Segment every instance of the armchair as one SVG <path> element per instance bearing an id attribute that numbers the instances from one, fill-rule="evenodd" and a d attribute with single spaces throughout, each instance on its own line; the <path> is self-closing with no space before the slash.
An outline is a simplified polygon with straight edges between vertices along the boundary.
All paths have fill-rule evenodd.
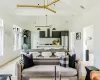
<path id="1" fill-rule="evenodd" d="M 90 76 L 91 80 L 100 80 L 100 71 L 91 71 Z"/>

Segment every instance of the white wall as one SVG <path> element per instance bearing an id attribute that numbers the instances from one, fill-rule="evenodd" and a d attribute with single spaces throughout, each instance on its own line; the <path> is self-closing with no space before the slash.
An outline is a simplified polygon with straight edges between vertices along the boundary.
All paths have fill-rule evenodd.
<path id="1" fill-rule="evenodd" d="M 13 21 L 15 20 L 8 15 L 5 15 L 5 13 L 0 13 L 0 18 L 4 20 L 4 51 L 2 56 L 0 56 L 0 66 L 15 58 L 20 55 L 19 54 L 20 51 L 13 51 L 13 36 L 12 32 L 13 24 L 20 26 L 17 21 Z"/>
<path id="2" fill-rule="evenodd" d="M 100 35 L 99 37 L 100 31 L 100 12 L 99 8 L 100 10 L 100 5 L 97 5 L 90 10 L 86 12 L 80 16 L 75 17 L 73 21 L 74 22 L 73 25 L 71 24 L 72 25 L 68 28 L 72 31 L 79 32 L 83 32 L 83 28 L 91 25 L 94 25 L 94 55 L 95 59 L 94 62 L 96 67 L 100 68 L 100 63 L 99 65 L 100 57 Z M 78 43 L 78 46 L 80 50 L 80 52 L 79 50 L 80 54 L 84 54 L 82 52 L 82 48 L 83 44 L 82 43 L 82 39 L 79 45 Z"/>

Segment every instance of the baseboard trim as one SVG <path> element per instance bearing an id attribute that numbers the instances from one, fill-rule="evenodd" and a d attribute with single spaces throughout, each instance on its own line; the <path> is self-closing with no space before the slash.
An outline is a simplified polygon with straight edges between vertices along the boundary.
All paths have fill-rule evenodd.
<path id="1" fill-rule="evenodd" d="M 8 62 L 0 66 L 1 67 L 2 67 L 6 65 L 19 57 L 21 56 L 18 56 Z"/>

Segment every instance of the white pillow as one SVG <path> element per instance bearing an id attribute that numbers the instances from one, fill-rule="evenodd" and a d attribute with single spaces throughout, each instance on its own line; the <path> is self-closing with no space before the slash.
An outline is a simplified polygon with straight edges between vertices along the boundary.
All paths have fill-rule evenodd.
<path id="1" fill-rule="evenodd" d="M 65 56 L 65 52 L 58 52 L 54 53 L 54 55 L 58 57 Z"/>
<path id="2" fill-rule="evenodd" d="M 39 56 L 41 54 L 38 52 L 30 52 L 28 53 L 33 55 L 33 58 L 35 58 Z"/>
<path id="3" fill-rule="evenodd" d="M 41 55 L 45 57 L 49 57 L 53 54 L 50 52 L 42 52 Z"/>

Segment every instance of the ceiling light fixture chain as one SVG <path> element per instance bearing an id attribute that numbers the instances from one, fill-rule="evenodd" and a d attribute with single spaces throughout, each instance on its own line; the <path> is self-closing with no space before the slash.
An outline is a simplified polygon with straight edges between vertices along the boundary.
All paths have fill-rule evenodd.
<path id="1" fill-rule="evenodd" d="M 46 27 L 48 22 L 47 23 L 48 18 L 47 20 L 47 14 L 46 17 Z"/>
<path id="2" fill-rule="evenodd" d="M 45 8 L 45 0 L 44 1 L 44 10 Z"/>
<path id="3" fill-rule="evenodd" d="M 44 0 L 44 9 L 46 9 L 46 5 L 48 8 L 47 4 L 48 6 L 48 0 Z"/>

